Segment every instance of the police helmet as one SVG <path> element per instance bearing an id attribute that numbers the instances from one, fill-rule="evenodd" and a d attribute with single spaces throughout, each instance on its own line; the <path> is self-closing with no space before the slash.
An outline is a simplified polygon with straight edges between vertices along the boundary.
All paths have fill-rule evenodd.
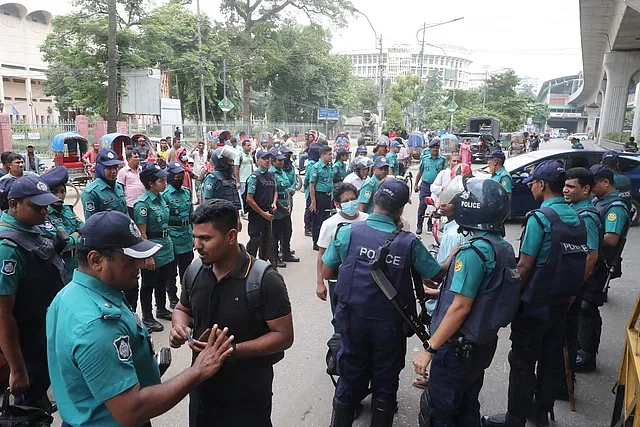
<path id="1" fill-rule="evenodd" d="M 462 228 L 470 230 L 480 230 L 504 233 L 504 228 L 503 224 L 509 213 L 509 199 L 506 191 L 499 183 L 491 179 L 483 178 L 463 178 L 464 189 L 456 199 L 454 214 L 455 220 Z"/>
<path id="2" fill-rule="evenodd" d="M 216 149 L 211 155 L 211 159 L 214 166 L 216 170 L 225 171 L 231 169 L 228 159 L 234 160 L 239 156 L 239 151 L 229 146 L 224 146 Z"/>
<path id="3" fill-rule="evenodd" d="M 373 160 L 367 157 L 359 157 L 354 161 L 354 165 L 355 169 L 367 169 L 373 166 Z"/>

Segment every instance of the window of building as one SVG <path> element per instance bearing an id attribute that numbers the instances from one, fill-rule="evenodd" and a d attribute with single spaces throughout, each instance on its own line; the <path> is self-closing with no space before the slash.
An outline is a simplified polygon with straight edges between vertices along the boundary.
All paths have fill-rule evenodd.
<path id="1" fill-rule="evenodd" d="M 429 56 L 429 64 L 432 65 L 434 64 L 434 58 L 431 56 Z"/>

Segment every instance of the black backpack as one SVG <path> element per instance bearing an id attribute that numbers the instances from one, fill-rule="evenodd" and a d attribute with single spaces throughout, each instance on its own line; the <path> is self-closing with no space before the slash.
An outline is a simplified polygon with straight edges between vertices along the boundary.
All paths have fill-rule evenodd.
<path id="1" fill-rule="evenodd" d="M 253 313 L 258 323 L 263 325 L 265 335 L 269 330 L 264 315 L 262 304 L 261 282 L 266 271 L 272 267 L 269 262 L 251 257 L 252 264 L 246 279 L 246 292 L 249 305 L 253 310 Z M 197 258 L 186 270 L 181 284 L 190 292 L 199 274 L 204 267 L 200 258 Z M 284 350 L 267 356 L 273 365 L 284 358 Z"/>

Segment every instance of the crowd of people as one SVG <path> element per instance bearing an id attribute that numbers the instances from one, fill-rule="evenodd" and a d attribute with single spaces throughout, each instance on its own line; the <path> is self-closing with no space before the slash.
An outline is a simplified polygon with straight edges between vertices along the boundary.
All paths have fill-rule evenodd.
<path id="1" fill-rule="evenodd" d="M 525 426 L 527 418 L 546 426 L 555 401 L 573 389 L 564 376 L 563 347 L 567 347 L 571 372 L 594 371 L 602 326 L 599 308 L 605 303 L 608 281 L 620 276 L 620 256 L 629 226 L 628 180 L 618 173 L 618 153 L 606 152 L 600 165 L 566 170 L 556 161 L 541 162 L 525 180 L 541 207 L 527 214 L 518 257 L 504 237 L 504 222 L 510 215 L 512 182 L 501 150 L 488 154 L 490 179 L 475 177 L 463 153 L 441 155 L 439 139 L 433 138 L 421 154 L 414 189 L 405 181 L 403 138 L 381 139 L 371 154 L 360 144 L 353 155 L 344 145 L 332 149 L 317 132 L 310 131 L 303 152 L 305 207 L 293 203 L 299 180 L 291 147 L 276 138 L 252 141 L 221 132 L 212 141 L 197 143 L 189 154 L 177 136 L 161 142 L 157 152 L 141 141 L 121 158 L 113 150 L 96 146 L 84 157 L 96 177 L 82 192 L 83 221 L 64 202 L 69 175 L 65 167 L 55 167 L 40 175 L 26 173 L 22 155 L 2 153 L 3 168 L 12 179 L 3 186 L 0 177 L 0 199 L 6 199 L 0 222 L 0 348 L 6 361 L 4 381 L 19 404 L 36 407 L 48 413 L 58 410 L 65 426 L 112 425 L 140 426 L 172 408 L 189 393 L 189 426 L 271 426 L 273 367 L 294 343 L 291 303 L 280 270 L 300 261 L 292 247 L 292 212 L 304 212 L 304 235 L 316 252 L 316 296 L 330 302 L 334 335 L 340 345 L 335 357 L 339 375 L 332 406 L 331 427 L 351 426 L 364 398 L 372 394 L 372 427 L 391 427 L 396 410 L 399 375 L 405 364 L 407 337 L 417 333 L 425 348 L 413 358 L 415 386 L 421 388 L 419 426 Z M 480 418 L 479 393 L 497 347 L 499 329 L 512 325 L 507 413 Z M 169 348 L 155 349 L 149 336 L 165 327 L 159 320 L 171 321 L 169 343 L 174 349 L 186 345 L 193 351 L 192 366 L 164 384 L 160 378 L 171 362 Z M 428 232 L 441 233 L 437 254 L 432 254 L 416 235 L 422 234 L 425 218 Z M 413 191 L 419 193 L 415 235 L 404 215 Z M 245 228 L 249 238 L 245 248 L 238 239 Z M 433 229 L 432 219 L 438 217 L 441 229 Z M 46 397 L 50 386 L 56 402 Z"/>

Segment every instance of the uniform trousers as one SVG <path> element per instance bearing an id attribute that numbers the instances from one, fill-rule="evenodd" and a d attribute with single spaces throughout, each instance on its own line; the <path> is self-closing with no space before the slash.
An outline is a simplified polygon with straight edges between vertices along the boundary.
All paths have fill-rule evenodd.
<path id="1" fill-rule="evenodd" d="M 255 257 L 259 254 L 259 258 L 268 261 L 272 259 L 274 251 L 273 247 L 272 226 L 272 222 L 268 221 L 253 210 L 249 210 L 248 232 L 250 239 L 246 246 L 246 249 L 249 254 Z"/>
<path id="2" fill-rule="evenodd" d="M 312 231 L 313 221 L 313 214 L 309 209 L 311 202 L 311 198 L 310 196 L 306 198 L 306 205 L 304 215 L 304 224 L 305 232 L 309 231 L 310 232 Z"/>
<path id="3" fill-rule="evenodd" d="M 424 199 L 431 196 L 430 184 L 432 184 L 425 181 L 421 181 L 420 187 L 419 198 L 419 205 L 417 215 L 417 225 L 421 230 L 424 220 L 425 214 L 427 209 L 427 205 Z"/>
<path id="4" fill-rule="evenodd" d="M 273 244 L 277 246 L 277 243 L 280 242 L 280 247 L 282 254 L 284 258 L 291 256 L 291 248 L 290 244 L 292 235 L 292 224 L 291 217 L 289 214 L 285 217 L 273 220 L 273 238 L 274 242 Z"/>
<path id="5" fill-rule="evenodd" d="M 179 271 L 180 284 L 181 283 L 187 268 L 192 262 L 194 257 L 193 251 L 175 255 L 174 260 L 169 265 L 169 270 L 166 285 L 166 291 L 171 302 L 176 302 L 178 298 L 176 280 Z"/>
<path id="6" fill-rule="evenodd" d="M 313 244 L 316 245 L 318 240 L 322 224 L 325 220 L 329 218 L 332 207 L 332 194 L 325 192 L 315 192 L 316 210 L 313 214 L 313 218 L 312 233 Z"/>
<path id="7" fill-rule="evenodd" d="M 143 318 L 148 317 L 152 315 L 152 296 L 155 290 L 156 310 L 166 310 L 166 279 L 169 273 L 170 263 L 164 265 L 153 270 L 141 269 L 142 280 L 142 284 L 140 292 L 140 299 L 143 316 Z"/>

